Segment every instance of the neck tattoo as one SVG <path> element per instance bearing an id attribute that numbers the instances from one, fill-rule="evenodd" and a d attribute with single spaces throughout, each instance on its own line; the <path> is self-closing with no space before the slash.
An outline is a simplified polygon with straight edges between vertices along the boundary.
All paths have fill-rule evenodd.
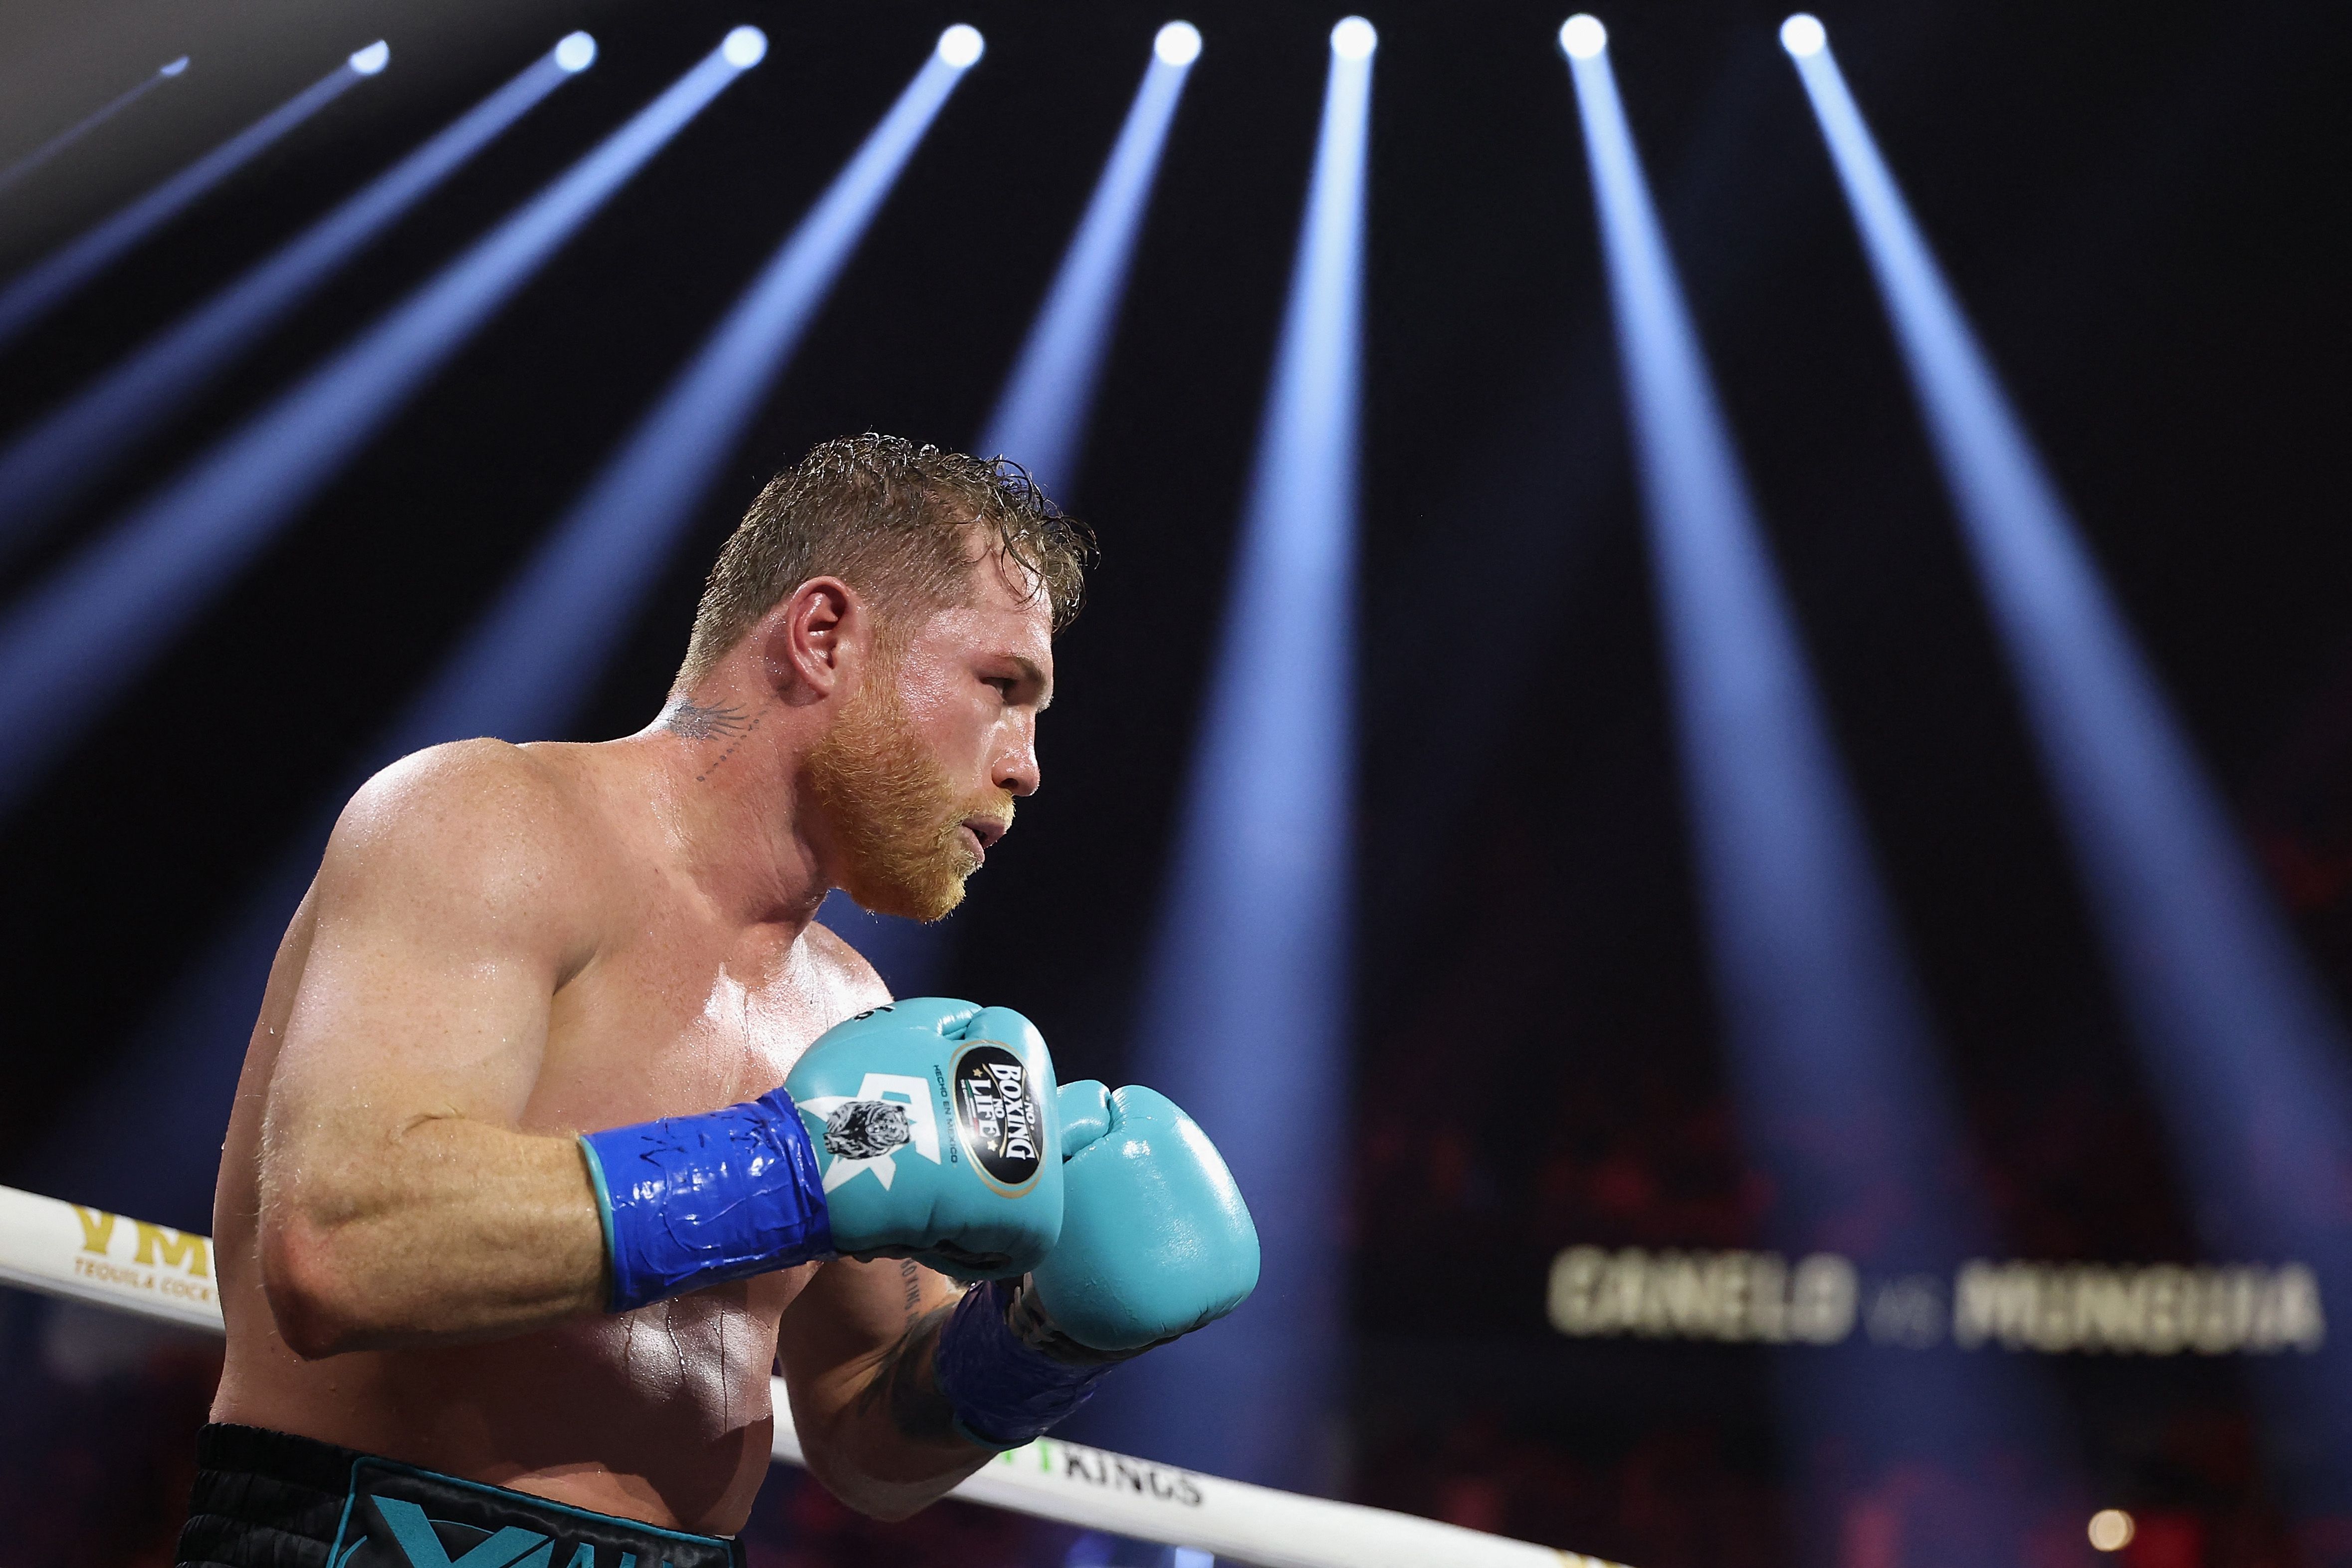
<path id="1" fill-rule="evenodd" d="M 731 758 L 743 742 L 757 729 L 761 718 L 736 706 L 702 706 L 681 700 L 666 710 L 662 721 L 670 731 L 690 740 L 724 740 L 727 743 L 719 753 L 704 764 L 703 771 L 696 775 L 697 783 L 707 782 L 711 773 Z"/>
<path id="2" fill-rule="evenodd" d="M 700 706 L 683 700 L 671 705 L 662 718 L 667 728 L 688 739 L 734 738 L 747 732 L 757 721 L 749 718 L 740 707 Z"/>

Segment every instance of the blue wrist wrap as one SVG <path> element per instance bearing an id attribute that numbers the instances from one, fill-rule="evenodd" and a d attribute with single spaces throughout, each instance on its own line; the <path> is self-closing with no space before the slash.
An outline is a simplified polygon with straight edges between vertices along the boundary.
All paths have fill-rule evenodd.
<path id="1" fill-rule="evenodd" d="M 1115 1363 L 1077 1365 L 1053 1357 L 1018 1338 L 1006 1320 L 1017 1282 L 998 1280 L 967 1291 L 939 1336 L 934 1363 L 936 1384 L 953 1409 L 959 1434 L 980 1446 L 1003 1450 L 1025 1445 L 1065 1418 L 1087 1400 Z"/>
<path id="2" fill-rule="evenodd" d="M 683 1291 L 834 1256 L 833 1238 L 815 1153 L 794 1101 L 781 1087 L 758 1100 L 709 1111 L 584 1134 L 580 1138 L 595 1190 L 614 1280 L 608 1310 L 622 1312 Z"/>

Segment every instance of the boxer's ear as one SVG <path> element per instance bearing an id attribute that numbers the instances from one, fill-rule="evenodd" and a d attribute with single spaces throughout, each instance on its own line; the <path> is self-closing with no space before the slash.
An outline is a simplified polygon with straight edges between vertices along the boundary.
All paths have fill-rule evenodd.
<path id="1" fill-rule="evenodd" d="M 822 575 L 804 582 L 764 616 L 756 630 L 767 679 L 781 700 L 795 705 L 823 700 L 835 694 L 856 666 L 871 653 L 873 615 L 855 590 L 838 578 Z"/>

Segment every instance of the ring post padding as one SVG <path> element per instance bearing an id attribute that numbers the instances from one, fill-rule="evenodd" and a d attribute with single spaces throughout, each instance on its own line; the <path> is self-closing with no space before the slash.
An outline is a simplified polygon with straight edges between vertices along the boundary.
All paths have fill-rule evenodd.
<path id="1" fill-rule="evenodd" d="M 952 1491 L 958 1499 L 1084 1528 L 1210 1552 L 1217 1557 L 1275 1568 L 1617 1568 L 1602 1561 L 1391 1511 L 1283 1492 L 1047 1437 L 997 1456 Z M 215 1333 L 224 1331 L 209 1238 L 0 1185 L 0 1282 Z M 783 1381 L 773 1380 L 774 1458 L 804 1467 Z"/>

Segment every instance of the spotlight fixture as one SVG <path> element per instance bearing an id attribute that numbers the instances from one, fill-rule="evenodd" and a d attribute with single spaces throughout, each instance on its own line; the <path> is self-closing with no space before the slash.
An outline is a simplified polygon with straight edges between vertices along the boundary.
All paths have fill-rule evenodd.
<path id="1" fill-rule="evenodd" d="M 1823 25 L 1812 15 L 1801 12 L 1790 15 L 1784 22 L 1780 31 L 1780 39 L 1784 49 L 1793 58 L 1803 58 L 1818 54 L 1826 45 L 1826 36 Z"/>
<path id="2" fill-rule="evenodd" d="M 740 69 L 746 69 L 762 61 L 768 50 L 768 37 L 760 27 L 745 25 L 733 29 L 723 38 L 720 48 L 721 56 L 727 64 Z"/>
<path id="3" fill-rule="evenodd" d="M 1598 57 L 1607 46 L 1607 30 L 1598 18 L 1589 14 L 1580 13 L 1568 18 L 1559 27 L 1559 39 L 1560 47 L 1572 59 L 1590 59 Z"/>
<path id="4" fill-rule="evenodd" d="M 1329 34 L 1332 52 L 1341 59 L 1353 61 L 1367 59 L 1377 47 L 1378 34 L 1372 24 L 1361 16 L 1349 16 L 1337 24 Z"/>
<path id="5" fill-rule="evenodd" d="M 575 74 L 584 69 L 595 60 L 598 47 L 593 37 L 584 31 L 575 31 L 562 38 L 552 51 L 553 61 L 563 71 Z"/>
<path id="6" fill-rule="evenodd" d="M 362 76 L 372 76 L 381 73 L 388 65 L 390 54 L 388 44 L 385 40 L 379 40 L 350 55 L 348 61 L 351 68 Z"/>
<path id="7" fill-rule="evenodd" d="M 938 58 L 949 66 L 961 69 L 969 68 L 982 58 L 985 46 L 983 37 L 976 27 L 967 24 L 956 24 L 946 29 L 937 42 Z"/>
<path id="8" fill-rule="evenodd" d="M 1160 61 L 1171 67 L 1182 68 L 1191 65 L 1202 52 L 1202 37 L 1197 28 L 1188 22 L 1173 21 L 1164 26 L 1155 37 L 1154 52 Z"/>

